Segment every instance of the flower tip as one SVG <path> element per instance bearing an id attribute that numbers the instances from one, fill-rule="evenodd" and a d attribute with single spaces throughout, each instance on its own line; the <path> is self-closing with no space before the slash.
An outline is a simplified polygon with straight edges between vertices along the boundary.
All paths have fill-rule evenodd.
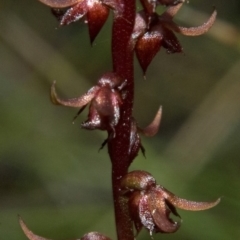
<path id="1" fill-rule="evenodd" d="M 174 29 L 178 32 L 186 36 L 198 36 L 203 34 L 209 31 L 210 29 L 213 25 L 216 19 L 217 15 L 217 11 L 215 7 L 214 8 L 213 12 L 207 21 L 201 25 L 196 27 L 190 27 L 188 28 L 184 27 L 180 27 L 179 25 L 178 29 Z"/>
<path id="2" fill-rule="evenodd" d="M 22 229 L 22 230 L 26 236 L 29 240 L 50 240 L 45 238 L 44 238 L 34 234 L 27 226 L 23 220 L 22 219 L 20 215 L 18 215 L 19 223 Z"/>
<path id="3" fill-rule="evenodd" d="M 140 129 L 140 133 L 141 131 L 145 136 L 150 137 L 151 137 L 157 134 L 157 133 L 159 129 L 160 124 L 162 115 L 162 106 L 160 106 L 152 122 L 145 128 L 144 129 Z"/>
<path id="4" fill-rule="evenodd" d="M 174 206 L 184 210 L 197 211 L 201 211 L 210 209 L 214 207 L 220 203 L 221 199 L 222 198 L 218 198 L 217 200 L 210 202 L 200 202 L 190 201 L 185 199 L 181 199 L 175 196 L 173 201 L 170 202 L 174 205 Z"/>

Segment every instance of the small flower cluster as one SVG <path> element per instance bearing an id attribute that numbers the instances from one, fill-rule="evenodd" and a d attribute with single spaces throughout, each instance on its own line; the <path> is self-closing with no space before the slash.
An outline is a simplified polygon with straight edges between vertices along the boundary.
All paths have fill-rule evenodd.
<path id="1" fill-rule="evenodd" d="M 129 210 L 131 217 L 136 229 L 137 235 L 143 227 L 147 229 L 151 235 L 158 232 L 165 233 L 172 233 L 178 230 L 180 226 L 180 222 L 177 222 L 170 218 L 170 213 L 180 218 L 180 216 L 177 212 L 176 207 L 182 209 L 186 210 L 195 211 L 205 210 L 214 207 L 220 202 L 220 198 L 212 202 L 199 202 L 191 201 L 184 199 L 178 197 L 169 191 L 161 185 L 157 185 L 155 180 L 152 175 L 145 171 L 132 171 L 123 177 L 121 181 L 121 189 L 123 193 L 128 199 Z"/>

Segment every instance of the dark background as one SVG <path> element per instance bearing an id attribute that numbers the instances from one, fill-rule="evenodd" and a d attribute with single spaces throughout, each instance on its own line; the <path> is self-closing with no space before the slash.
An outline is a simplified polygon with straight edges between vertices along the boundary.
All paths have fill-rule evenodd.
<path id="1" fill-rule="evenodd" d="M 51 15 L 49 8 L 35 0 L 1 0 L 0 5 L 0 188 L 0 240 L 24 240 L 25 238 L 18 224 L 17 217 L 19 213 L 34 232 L 51 239 L 69 239 L 79 238 L 85 233 L 91 231 L 100 231 L 115 239 L 115 230 L 112 206 L 110 164 L 106 149 L 98 152 L 99 147 L 106 136 L 105 132 L 80 130 L 80 122 L 86 119 L 87 110 L 72 124 L 72 119 L 78 110 L 53 106 L 49 100 L 49 91 L 51 83 L 56 80 L 59 93 L 66 97 L 79 96 L 90 88 L 105 71 L 111 70 L 110 47 L 111 16 L 93 45 L 90 47 L 86 24 L 78 22 L 59 29 L 56 19 Z M 159 133 L 153 138 L 142 137 L 142 142 L 146 150 L 146 160 L 140 153 L 130 169 L 144 169 L 152 173 L 159 183 L 181 197 L 193 200 L 206 201 L 222 197 L 222 201 L 216 208 L 202 212 L 192 212 L 178 211 L 184 220 L 178 233 L 167 235 L 156 234 L 153 239 L 216 240 L 239 239 L 240 207 L 240 77 L 240 2 L 236 0 L 223 1 L 217 0 L 192 0 L 181 9 L 175 21 L 185 26 L 196 26 L 204 22 L 211 13 L 213 4 L 218 8 L 218 19 L 209 33 L 199 37 L 178 36 L 184 48 L 184 54 L 167 55 L 163 48 L 147 71 L 147 80 L 143 79 L 140 67 L 136 61 L 136 87 L 134 115 L 140 126 L 144 127 L 151 121 L 159 106 L 163 105 L 163 116 Z M 152 239 L 143 230 L 137 239 Z"/>

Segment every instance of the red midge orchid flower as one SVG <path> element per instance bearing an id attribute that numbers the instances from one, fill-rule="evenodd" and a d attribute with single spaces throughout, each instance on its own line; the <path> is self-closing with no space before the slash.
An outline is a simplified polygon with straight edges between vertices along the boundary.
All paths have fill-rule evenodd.
<path id="1" fill-rule="evenodd" d="M 199 202 L 191 201 L 184 199 L 178 197 L 160 185 L 157 185 L 155 180 L 152 175 L 145 171 L 132 171 L 123 177 L 121 181 L 121 188 L 124 195 L 128 197 L 128 202 L 130 214 L 135 226 L 137 233 L 137 235 L 144 226 L 147 229 L 151 235 L 155 232 L 168 233 L 172 233 L 178 230 L 180 226 L 180 222 L 176 222 L 169 217 L 171 213 L 176 216 L 180 218 L 180 215 L 177 213 L 176 208 L 185 210 L 196 211 L 205 210 L 214 207 L 220 202 L 220 198 L 212 202 Z"/>
<path id="2" fill-rule="evenodd" d="M 80 108 L 78 114 L 80 114 L 85 108 L 87 104 L 90 104 L 88 118 L 88 120 L 82 123 L 81 126 L 86 129 L 92 130 L 96 129 L 108 131 L 109 134 L 113 133 L 113 137 L 115 134 L 115 127 L 119 121 L 120 115 L 120 106 L 122 103 L 122 99 L 120 91 L 124 88 L 125 82 L 118 76 L 112 72 L 108 72 L 103 75 L 99 80 L 96 86 L 94 86 L 86 93 L 79 97 L 65 100 L 59 98 L 56 92 L 55 86 L 56 82 L 53 83 L 51 90 L 51 99 L 54 104 L 59 105 L 71 107 Z"/>
<path id="3" fill-rule="evenodd" d="M 71 24 L 69 23 L 75 22 L 83 18 L 85 18 L 88 25 L 90 40 L 92 44 L 108 17 L 109 13 L 109 8 L 103 1 L 95 0 L 39 0 L 43 3 L 51 7 L 53 10 L 54 15 L 56 15 L 59 21 L 61 26 Z M 64 8 L 69 8 L 66 10 L 61 10 Z"/>
<path id="4" fill-rule="evenodd" d="M 198 36 L 203 34 L 209 30 L 212 26 L 216 18 L 217 11 L 215 9 L 212 14 L 208 20 L 202 25 L 197 27 L 189 27 L 189 28 L 180 26 L 173 22 L 173 18 L 181 7 L 184 1 L 180 1 L 180 3 L 176 5 L 169 7 L 163 14 L 159 15 L 156 13 L 154 9 L 150 9 L 147 7 L 141 12 L 137 13 L 132 38 L 133 43 L 138 60 L 144 74 L 144 76 L 149 65 L 155 56 L 162 46 L 166 49 L 168 53 L 173 53 L 182 52 L 182 47 L 174 33 L 174 32 L 179 33 L 183 35 L 190 36 Z M 147 1 L 142 1 L 147 3 L 145 5 L 155 6 Z"/>

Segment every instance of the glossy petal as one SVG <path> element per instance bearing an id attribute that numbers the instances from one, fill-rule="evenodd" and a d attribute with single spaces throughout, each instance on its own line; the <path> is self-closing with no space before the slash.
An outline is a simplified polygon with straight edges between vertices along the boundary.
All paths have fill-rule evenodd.
<path id="1" fill-rule="evenodd" d="M 131 191 L 136 190 L 140 191 L 143 190 L 147 190 L 147 189 L 156 185 L 156 181 L 155 180 L 151 174 L 145 171 L 141 171 L 139 170 L 137 171 L 133 171 L 126 174 L 121 180 L 121 189 L 125 190 L 129 190 Z"/>
<path id="2" fill-rule="evenodd" d="M 83 0 L 38 0 L 44 4 L 49 6 L 53 8 L 63 8 L 72 6 L 82 1 Z"/>
<path id="3" fill-rule="evenodd" d="M 82 0 L 82 1 L 73 6 L 65 12 L 65 13 L 62 17 L 60 21 L 60 25 L 67 25 L 73 22 L 75 22 L 82 18 L 87 12 L 87 7 L 86 0 Z"/>
<path id="4" fill-rule="evenodd" d="M 169 207 L 165 200 L 164 195 L 162 192 L 156 191 L 156 189 L 153 189 L 149 194 L 149 207 L 151 211 L 153 219 L 156 225 L 156 231 L 167 233 L 171 233 L 177 231 L 180 226 L 180 223 L 178 222 L 173 221 L 170 217 L 170 213 L 173 212 L 175 216 L 176 215 L 179 216 L 176 211 L 176 209 L 173 209 L 174 207 L 169 208 Z"/>
<path id="5" fill-rule="evenodd" d="M 109 13 L 109 9 L 100 2 L 96 1 L 88 5 L 88 8 L 87 17 L 89 32 L 91 44 L 93 42 L 95 38 L 98 34 L 102 27 L 106 21 L 108 17 Z"/>
<path id="6" fill-rule="evenodd" d="M 98 91 L 99 89 L 99 87 L 97 86 L 92 87 L 89 91 L 81 96 L 81 97 L 64 100 L 59 98 L 56 92 L 55 85 L 56 85 L 56 81 L 55 80 L 51 88 L 51 95 L 50 93 L 51 100 L 54 104 L 58 105 L 67 106 L 71 107 L 80 108 L 84 106 L 90 102 L 94 97 Z"/>
<path id="7" fill-rule="evenodd" d="M 152 210 L 149 206 L 149 195 L 147 194 L 141 197 L 139 201 L 139 216 L 142 224 L 145 228 L 149 230 L 151 236 L 155 229 L 155 224 L 152 215 Z"/>
<path id="8" fill-rule="evenodd" d="M 144 76 L 149 65 L 157 53 L 160 49 L 162 42 L 163 37 L 159 31 L 150 31 L 152 32 L 147 32 L 141 37 L 139 39 L 136 44 L 135 50 L 140 65 L 143 71 L 144 74 Z"/>
<path id="9" fill-rule="evenodd" d="M 179 222 L 175 222 L 171 220 L 168 216 L 167 209 L 163 208 L 158 208 L 154 210 L 153 209 L 152 214 L 153 220 L 156 225 L 156 231 L 158 231 L 164 233 L 172 233 L 176 232 L 179 228 L 180 227 L 180 223 Z"/>

